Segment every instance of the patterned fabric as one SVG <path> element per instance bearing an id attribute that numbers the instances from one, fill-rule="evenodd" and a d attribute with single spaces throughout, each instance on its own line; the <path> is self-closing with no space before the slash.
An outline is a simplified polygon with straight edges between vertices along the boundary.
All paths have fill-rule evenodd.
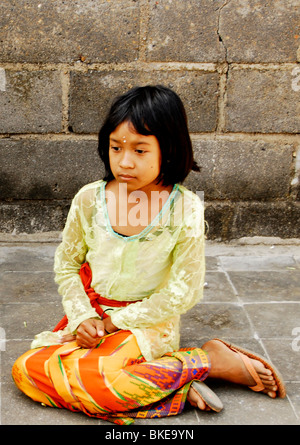
<path id="1" fill-rule="evenodd" d="M 182 412 L 190 385 L 193 380 L 203 380 L 207 377 L 210 367 L 208 357 L 204 351 L 196 348 L 190 349 L 182 349 L 175 352 L 169 353 L 158 359 L 148 362 L 142 356 L 134 335 L 129 331 L 119 331 L 102 338 L 97 348 L 87 349 L 81 348 L 74 342 L 59 346 L 51 346 L 30 350 L 21 356 L 15 363 L 13 369 L 13 378 L 19 389 L 34 400 L 49 406 L 68 409 L 72 411 L 82 411 L 90 416 L 99 418 L 119 424 L 131 424 L 135 418 L 152 418 L 176 415 Z"/>

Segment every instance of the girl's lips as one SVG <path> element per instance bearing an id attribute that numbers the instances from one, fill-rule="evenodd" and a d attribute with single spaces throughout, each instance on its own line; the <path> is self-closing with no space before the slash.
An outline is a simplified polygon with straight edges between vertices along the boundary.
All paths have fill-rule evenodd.
<path id="1" fill-rule="evenodd" d="M 119 177 L 121 179 L 125 181 L 128 181 L 134 179 L 134 177 L 129 175 L 124 175 L 120 174 Z"/>

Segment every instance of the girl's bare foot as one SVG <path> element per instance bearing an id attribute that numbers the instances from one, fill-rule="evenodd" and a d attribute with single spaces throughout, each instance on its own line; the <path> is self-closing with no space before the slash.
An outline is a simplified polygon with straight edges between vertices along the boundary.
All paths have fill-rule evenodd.
<path id="1" fill-rule="evenodd" d="M 202 346 L 202 349 L 208 353 L 211 363 L 211 369 L 209 375 L 210 378 L 222 379 L 230 382 L 248 386 L 255 386 L 256 382 L 255 381 L 247 369 L 239 354 L 232 350 L 219 340 L 210 340 Z M 272 398 L 276 398 L 276 392 L 278 388 L 271 370 L 265 368 L 262 362 L 254 359 L 250 359 L 253 366 L 264 386 L 263 392 Z"/>

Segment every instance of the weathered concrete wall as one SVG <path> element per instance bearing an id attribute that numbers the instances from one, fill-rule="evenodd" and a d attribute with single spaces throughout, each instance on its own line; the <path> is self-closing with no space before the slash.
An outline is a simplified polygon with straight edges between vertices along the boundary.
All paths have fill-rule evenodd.
<path id="1" fill-rule="evenodd" d="M 187 109 L 196 157 L 203 170 L 199 173 L 191 173 L 185 183 L 195 191 L 204 190 L 210 238 L 223 240 L 245 236 L 277 236 L 285 238 L 300 236 L 300 15 L 299 0 L 52 0 L 1 0 L 0 12 L 0 232 L 13 233 L 62 230 L 70 200 L 81 186 L 102 177 L 103 169 L 97 154 L 97 133 L 112 98 L 135 85 L 162 83 L 173 88 L 182 98 Z"/>

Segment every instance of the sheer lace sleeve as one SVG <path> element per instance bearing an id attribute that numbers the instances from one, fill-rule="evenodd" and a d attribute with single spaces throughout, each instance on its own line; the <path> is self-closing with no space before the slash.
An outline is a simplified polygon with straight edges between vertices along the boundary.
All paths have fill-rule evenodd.
<path id="1" fill-rule="evenodd" d="M 121 309 L 116 310 L 112 315 L 112 321 L 118 328 L 125 329 L 131 329 L 138 328 L 142 329 L 149 328 L 166 321 L 172 317 L 180 315 L 186 312 L 202 298 L 205 269 L 204 244 L 204 211 L 203 206 L 199 198 L 194 195 L 188 217 L 184 221 L 175 247 L 172 254 L 172 264 L 168 281 L 166 286 L 155 292 L 148 298 Z"/>
<path id="2" fill-rule="evenodd" d="M 80 323 L 86 319 L 94 317 L 99 318 L 95 310 L 91 305 L 88 297 L 86 294 L 79 275 L 80 268 L 85 259 L 87 251 L 87 246 L 85 242 L 85 233 L 84 226 L 89 225 L 89 218 L 90 210 L 94 205 L 92 193 L 90 190 L 83 192 L 79 192 L 75 197 L 72 203 L 63 233 L 63 237 L 62 242 L 56 250 L 54 266 L 55 276 L 55 281 L 59 286 L 58 290 L 62 297 L 63 306 L 69 322 L 69 331 L 74 332 Z"/>

